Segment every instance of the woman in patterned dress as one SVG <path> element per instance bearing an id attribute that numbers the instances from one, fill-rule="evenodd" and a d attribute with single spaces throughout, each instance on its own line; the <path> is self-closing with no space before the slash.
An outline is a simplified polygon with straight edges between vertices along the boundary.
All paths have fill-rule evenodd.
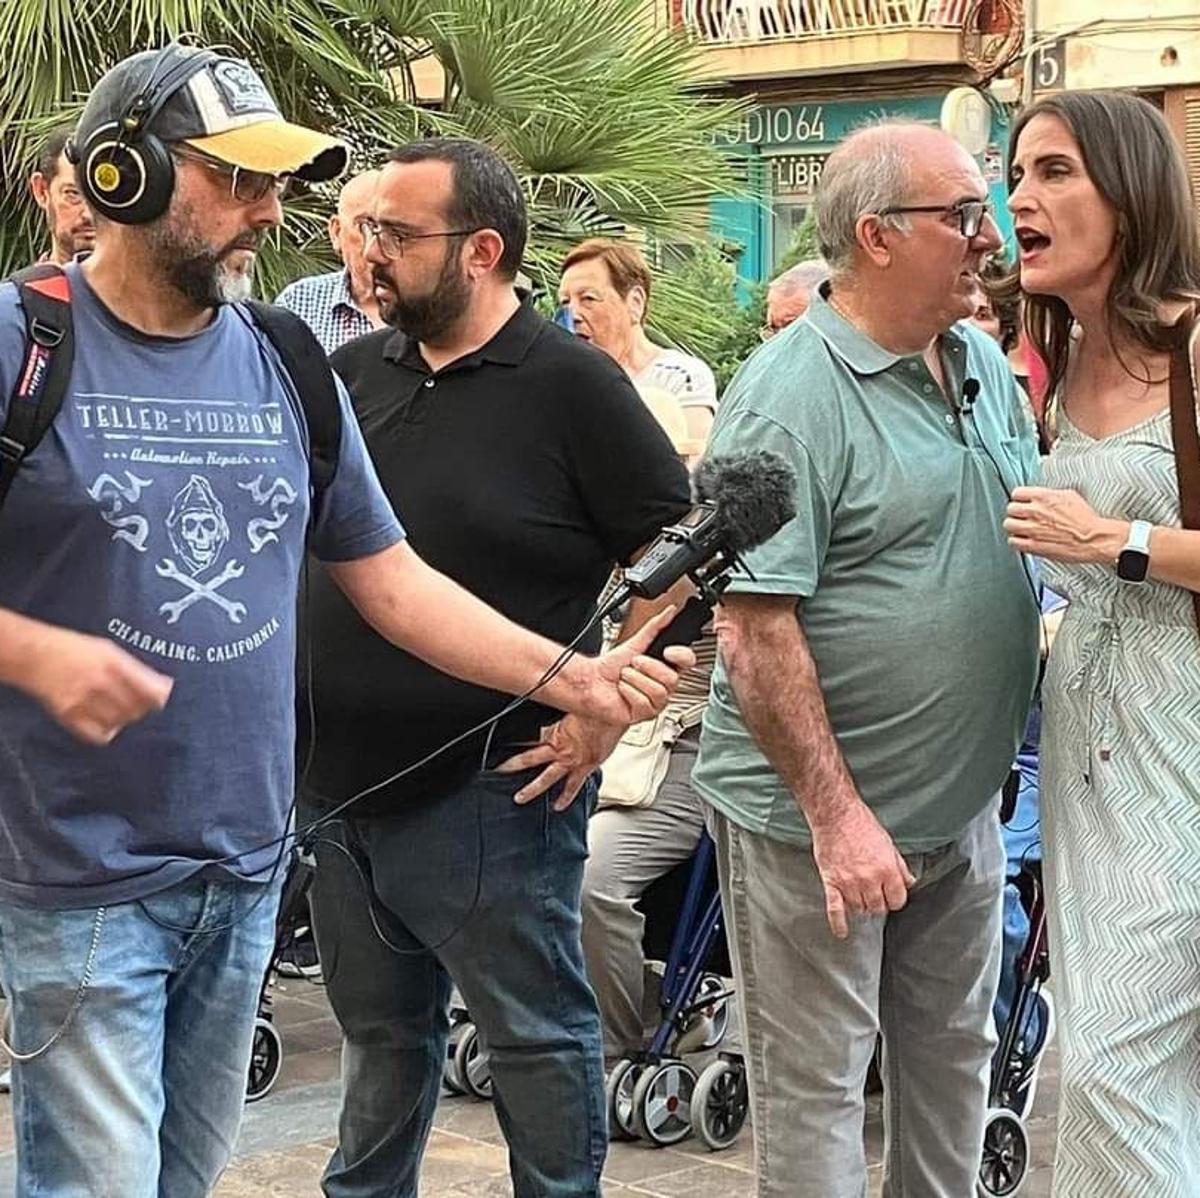
<path id="1" fill-rule="evenodd" d="M 1200 1193 L 1200 648 L 1190 592 L 1200 591 L 1200 533 L 1181 529 L 1169 405 L 1169 364 L 1176 320 L 1190 327 L 1200 306 L 1200 242 L 1183 162 L 1165 121 L 1151 105 L 1131 94 L 1075 92 L 1026 108 L 1012 131 L 1009 204 L 1019 245 L 1019 279 L 1034 345 L 1049 366 L 1057 439 L 1043 472 L 1043 486 L 1016 490 L 1005 525 L 1014 548 L 1043 558 L 1047 583 L 1071 602 L 1054 647 L 1045 684 L 1043 811 L 1055 994 L 1060 1017 L 1062 1075 L 1054 1192 L 1057 1198 L 1193 1198 Z M 1115 562 L 1141 520 L 1149 525 L 1147 575 L 1143 583 L 1119 579 Z"/>

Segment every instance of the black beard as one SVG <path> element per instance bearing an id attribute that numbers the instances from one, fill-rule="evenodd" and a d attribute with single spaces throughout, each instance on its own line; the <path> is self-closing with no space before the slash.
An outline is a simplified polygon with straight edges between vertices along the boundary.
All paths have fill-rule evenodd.
<path id="1" fill-rule="evenodd" d="M 457 253 L 447 249 L 436 284 L 429 293 L 419 296 L 400 294 L 391 278 L 379 272 L 379 280 L 390 290 L 390 297 L 379 301 L 380 315 L 386 323 L 401 330 L 411 339 L 418 342 L 436 341 L 455 323 L 459 320 L 469 305 L 470 288 L 460 268 Z"/>

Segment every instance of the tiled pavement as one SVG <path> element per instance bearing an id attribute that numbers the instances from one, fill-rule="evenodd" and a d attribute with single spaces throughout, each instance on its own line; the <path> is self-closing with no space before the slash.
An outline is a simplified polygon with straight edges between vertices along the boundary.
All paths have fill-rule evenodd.
<path id="1" fill-rule="evenodd" d="M 215 1198 L 320 1198 L 319 1176 L 333 1144 L 338 1098 L 337 1030 L 320 986 L 285 979 L 276 987 L 275 1014 L 285 1045 L 283 1072 L 273 1092 L 258 1103 L 248 1106 L 236 1157 L 215 1192 Z M 605 1198 L 751 1198 L 754 1192 L 749 1129 L 731 1149 L 714 1155 L 693 1139 L 677 1147 L 657 1150 L 640 1143 L 612 1145 L 606 1170 Z M 440 1104 L 422 1174 L 422 1198 L 508 1198 L 511 1194 L 507 1176 L 506 1151 L 490 1105 L 470 1099 L 445 1097 Z M 1020 1198 L 1048 1198 L 1057 1064 L 1052 1052 L 1045 1063 L 1032 1122 L 1033 1168 Z M 7 1097 L 0 1101 L 0 1198 L 12 1198 L 11 1124 Z M 872 1198 L 879 1193 L 881 1128 L 878 1099 L 868 1109 L 867 1136 L 872 1168 Z"/>
<path id="2" fill-rule="evenodd" d="M 287 980 L 277 988 L 276 1013 L 285 1041 L 284 1071 L 273 1094 L 249 1107 L 237 1157 L 215 1193 L 218 1198 L 319 1198 L 318 1178 L 332 1146 L 338 1094 L 336 1029 L 320 988 Z M 732 1149 L 714 1155 L 693 1139 L 676 1148 L 654 1149 L 641 1143 L 612 1145 L 606 1170 L 605 1198 L 751 1198 L 754 1192 L 749 1128 Z M 508 1198 L 507 1154 L 490 1105 L 467 1098 L 442 1098 L 422 1175 L 422 1198 Z M 1052 1051 L 1044 1064 L 1031 1125 L 1034 1166 L 1019 1198 L 1048 1198 L 1057 1064 Z M 867 1130 L 875 1198 L 880 1182 L 881 1112 L 876 1098 L 869 1107 Z"/>

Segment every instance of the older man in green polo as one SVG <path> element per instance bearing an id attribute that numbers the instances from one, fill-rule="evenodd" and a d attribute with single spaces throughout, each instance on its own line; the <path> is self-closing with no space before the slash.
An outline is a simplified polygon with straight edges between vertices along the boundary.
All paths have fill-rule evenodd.
<path id="1" fill-rule="evenodd" d="M 783 455 L 797 471 L 797 518 L 747 559 L 754 576 L 730 588 L 718 626 L 721 651 L 694 781 L 710 805 L 731 945 L 743 995 L 759 1198 L 861 1198 L 866 1192 L 862 1094 L 877 1035 L 882 1031 L 887 1102 L 885 1196 L 960 1198 L 975 1192 L 993 1037 L 990 1013 L 1000 962 L 1003 858 L 996 799 L 1017 747 L 1034 686 L 1037 658 L 1036 582 L 1007 544 L 1001 526 L 1008 491 L 1032 478 L 1037 459 L 1033 429 L 1011 375 L 993 342 L 962 321 L 973 313 L 976 271 L 1000 241 L 977 164 L 954 141 L 930 127 L 896 122 L 859 131 L 830 156 L 817 203 L 818 236 L 833 277 L 816 292 L 808 314 L 757 352 L 725 395 L 711 442 L 712 453 L 767 447 Z"/>

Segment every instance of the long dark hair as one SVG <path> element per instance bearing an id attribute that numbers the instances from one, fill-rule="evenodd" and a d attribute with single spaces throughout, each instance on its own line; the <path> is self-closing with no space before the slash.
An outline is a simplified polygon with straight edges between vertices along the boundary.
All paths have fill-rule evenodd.
<path id="1" fill-rule="evenodd" d="M 1200 236 L 1183 157 L 1161 113 L 1150 103 L 1132 94 L 1100 91 L 1074 91 L 1048 97 L 1023 110 L 1011 129 L 1010 159 L 1027 124 L 1038 115 L 1055 115 L 1072 133 L 1092 182 L 1117 214 L 1118 264 L 1108 297 L 1109 330 L 1115 344 L 1128 341 L 1152 353 L 1167 352 L 1178 343 L 1176 327 L 1163 321 L 1160 308 L 1165 300 L 1200 302 Z M 1066 373 L 1073 318 L 1065 302 L 1054 296 L 1025 294 L 1025 328 L 1034 347 L 1048 368 L 1048 395 L 1054 395 Z M 1003 290 L 1011 294 L 1020 293 L 1018 271 Z"/>

